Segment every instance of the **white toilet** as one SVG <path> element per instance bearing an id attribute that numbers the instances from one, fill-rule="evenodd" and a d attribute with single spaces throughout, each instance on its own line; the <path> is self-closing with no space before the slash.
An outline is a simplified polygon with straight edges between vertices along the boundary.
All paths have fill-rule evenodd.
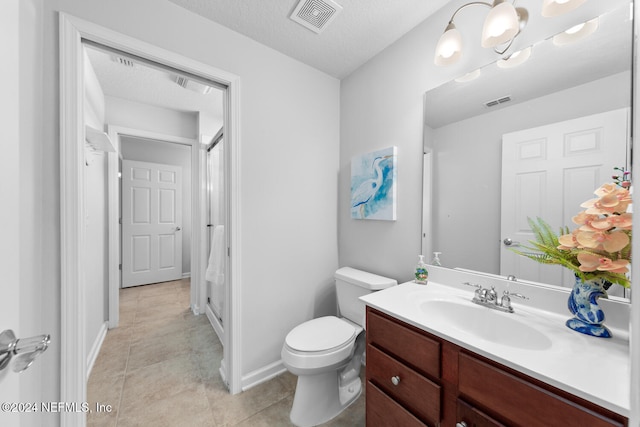
<path id="1" fill-rule="evenodd" d="M 335 279 L 339 317 L 328 316 L 310 320 L 299 325 L 288 333 L 281 354 L 283 363 L 290 372 L 298 376 L 297 385 L 290 417 L 293 424 L 300 427 L 314 426 L 332 419 L 358 398 L 361 392 L 360 368 L 365 348 L 364 326 L 365 322 L 365 305 L 358 297 L 398 284 L 395 280 L 347 267 L 336 270 Z"/>

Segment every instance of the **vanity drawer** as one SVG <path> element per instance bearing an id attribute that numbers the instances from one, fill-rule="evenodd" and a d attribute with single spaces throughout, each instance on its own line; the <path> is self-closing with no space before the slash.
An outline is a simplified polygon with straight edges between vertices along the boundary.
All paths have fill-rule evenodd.
<path id="1" fill-rule="evenodd" d="M 367 427 L 378 427 L 382 426 L 389 427 L 428 427 L 413 415 L 392 399 L 372 383 L 367 382 L 366 387 L 366 423 Z"/>
<path id="2" fill-rule="evenodd" d="M 462 400 L 458 398 L 456 409 L 456 423 L 465 423 L 469 427 L 508 427 L 468 404 Z"/>
<path id="3" fill-rule="evenodd" d="M 367 349 L 366 377 L 368 382 L 372 383 L 420 419 L 431 425 L 437 425 L 441 418 L 441 387 L 377 348 L 368 344 Z"/>
<path id="4" fill-rule="evenodd" d="M 409 365 L 417 371 L 434 378 L 440 378 L 441 374 L 440 357 L 440 342 L 430 338 L 414 330 L 409 326 L 392 320 L 368 307 L 367 310 L 367 342 L 380 348 Z"/>
<path id="5" fill-rule="evenodd" d="M 467 401 L 484 410 L 489 410 L 504 419 L 506 424 L 518 426 L 537 427 L 561 426 L 590 427 L 600 427 L 623 426 L 627 424 L 622 420 L 618 420 L 595 412 L 594 410 L 537 385 L 534 380 L 529 381 L 462 352 L 459 355 L 459 392 Z M 606 411 L 598 406 L 599 412 Z"/>

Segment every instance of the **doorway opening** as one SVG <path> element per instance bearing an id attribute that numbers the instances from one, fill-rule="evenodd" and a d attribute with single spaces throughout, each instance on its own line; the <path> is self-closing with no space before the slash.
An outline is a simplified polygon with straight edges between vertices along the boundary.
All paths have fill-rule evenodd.
<path id="1" fill-rule="evenodd" d="M 177 72 L 189 81 L 215 85 L 223 90 L 222 102 L 224 107 L 223 124 L 225 131 L 225 161 L 226 169 L 225 191 L 228 227 L 225 236 L 227 265 L 224 320 L 227 330 L 224 336 L 225 380 L 232 394 L 240 391 L 239 335 L 239 263 L 240 243 L 238 236 L 240 227 L 239 182 L 239 78 L 210 66 L 62 13 L 60 19 L 61 46 L 60 50 L 61 78 L 61 240 L 62 252 L 61 271 L 62 281 L 61 304 L 61 399 L 65 401 L 85 401 L 88 370 L 87 349 L 92 345 L 87 338 L 86 322 L 87 316 L 86 264 L 85 255 L 87 222 L 85 215 L 84 197 L 86 185 L 84 176 L 85 140 L 89 131 L 85 126 L 83 102 L 86 88 L 83 70 L 87 62 L 84 50 L 87 45 L 98 46 L 109 52 L 121 54 L 127 59 Z M 206 146 L 215 132 L 198 132 L 191 144 L 192 177 L 197 186 L 192 202 L 193 233 L 191 243 L 191 309 L 196 314 L 206 313 L 206 285 L 204 278 L 206 263 L 206 223 L 204 212 Z M 120 283 L 119 250 L 113 243 L 119 241 L 119 209 L 110 202 L 119 194 L 118 175 L 119 154 L 114 150 L 106 155 L 109 237 L 108 270 L 108 319 L 111 327 Z M 117 142 L 127 128 L 145 129 L 142 125 L 110 124 L 98 130 Z M 75 413 L 61 416 L 61 422 L 67 425 L 83 425 L 82 417 Z M 158 139 L 153 131 L 146 130 L 145 138 Z M 186 90 L 175 82 L 177 90 Z M 111 304 L 114 293 L 116 302 Z"/>

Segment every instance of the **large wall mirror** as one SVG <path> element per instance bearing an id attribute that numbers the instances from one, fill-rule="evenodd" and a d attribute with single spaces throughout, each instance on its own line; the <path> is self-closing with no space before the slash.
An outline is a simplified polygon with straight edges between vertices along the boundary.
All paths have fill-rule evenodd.
<path id="1" fill-rule="evenodd" d="M 526 218 L 544 217 L 552 226 L 573 225 L 570 218 L 581 210 L 580 203 L 592 197 L 593 190 L 602 183 L 611 181 L 614 166 L 630 168 L 630 143 L 632 88 L 632 9 L 630 0 L 588 1 L 577 10 L 559 20 L 539 17 L 539 11 L 529 9 L 530 19 L 523 33 L 537 34 L 538 40 L 523 40 L 518 49 L 531 48 L 527 62 L 513 67 L 515 61 L 496 61 L 433 89 L 425 94 L 425 148 L 431 167 L 426 172 L 424 211 L 423 249 L 429 260 L 433 251 L 441 252 L 440 258 L 443 266 L 505 276 L 513 274 L 517 279 L 569 287 L 574 280 L 558 266 L 543 266 L 520 256 L 517 261 L 505 261 L 504 253 L 513 254 L 506 246 L 505 239 L 516 245 L 527 238 Z M 503 139 L 524 138 L 534 142 L 547 137 L 538 132 L 555 132 L 560 126 L 561 155 L 583 160 L 571 164 L 567 157 L 556 159 L 532 142 L 528 155 L 542 158 L 541 167 L 559 168 L 559 174 L 538 175 L 538 181 L 548 179 L 557 191 L 541 190 L 541 186 L 524 182 L 514 186 L 514 161 L 510 154 L 503 157 Z M 595 30 L 582 40 L 564 32 L 578 24 L 591 20 Z M 515 209 L 514 232 L 505 235 L 504 226 Z M 622 287 L 611 287 L 610 294 L 625 298 Z M 465 49 L 482 49 L 470 40 Z M 573 182 L 570 192 L 563 185 L 563 181 Z M 560 219 L 548 219 L 559 211 Z"/>

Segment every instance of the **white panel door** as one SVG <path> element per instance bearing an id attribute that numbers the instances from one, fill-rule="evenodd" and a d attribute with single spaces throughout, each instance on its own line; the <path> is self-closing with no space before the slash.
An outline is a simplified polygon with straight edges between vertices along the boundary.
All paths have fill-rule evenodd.
<path id="1" fill-rule="evenodd" d="M 122 169 L 122 282 L 124 287 L 175 280 L 182 278 L 182 235 L 181 231 L 182 209 L 181 167 L 136 161 L 124 160 Z"/>
<path id="2" fill-rule="evenodd" d="M 19 336 L 24 333 L 21 323 L 21 317 L 38 316 L 38 300 L 24 302 L 32 292 L 20 290 L 21 281 L 20 268 L 22 263 L 35 261 L 21 259 L 21 232 L 20 191 L 18 180 L 24 173 L 21 168 L 20 124 L 21 120 L 19 105 L 21 92 L 19 86 L 14 84 L 4 84 L 0 106 L 4 119 L 2 128 L 3 154 L 0 158 L 0 194 L 2 194 L 3 207 L 0 211 L 0 220 L 6 225 L 0 247 L 0 256 L 3 274 L 2 294 L 0 300 L 0 333 L 10 328 Z M 15 81 L 19 76 L 19 33 L 20 1 L 13 0 L 3 5 L 3 12 L 0 16 L 0 33 L 5 41 L 3 48 L 7 62 L 0 72 L 3 82 Z M 0 372 L 0 402 L 18 402 L 32 399 L 38 396 L 25 396 L 21 391 L 20 380 L 25 378 L 13 372 L 10 366 Z M 21 426 L 21 420 L 25 424 L 28 417 L 35 414 L 22 414 L 15 408 L 17 412 L 0 411 L 0 426 Z M 33 307 L 32 312 L 20 313 L 20 307 Z M 31 268 L 39 268 L 34 263 Z"/>
<path id="3" fill-rule="evenodd" d="M 593 191 L 604 183 L 610 182 L 615 167 L 625 167 L 627 156 L 628 124 L 628 109 L 622 109 L 502 135 L 502 144 L 501 257 L 501 275 L 513 275 L 520 279 L 567 286 L 571 286 L 574 280 L 571 273 L 559 266 L 542 265 L 525 257 L 514 254 L 509 248 L 520 244 L 526 244 L 534 238 L 526 218 L 542 218 L 551 225 L 553 230 L 557 231 L 564 226 L 575 228 L 571 218 L 581 210 L 580 203 L 594 197 Z M 504 242 L 508 238 L 514 243 L 510 246 Z"/>

